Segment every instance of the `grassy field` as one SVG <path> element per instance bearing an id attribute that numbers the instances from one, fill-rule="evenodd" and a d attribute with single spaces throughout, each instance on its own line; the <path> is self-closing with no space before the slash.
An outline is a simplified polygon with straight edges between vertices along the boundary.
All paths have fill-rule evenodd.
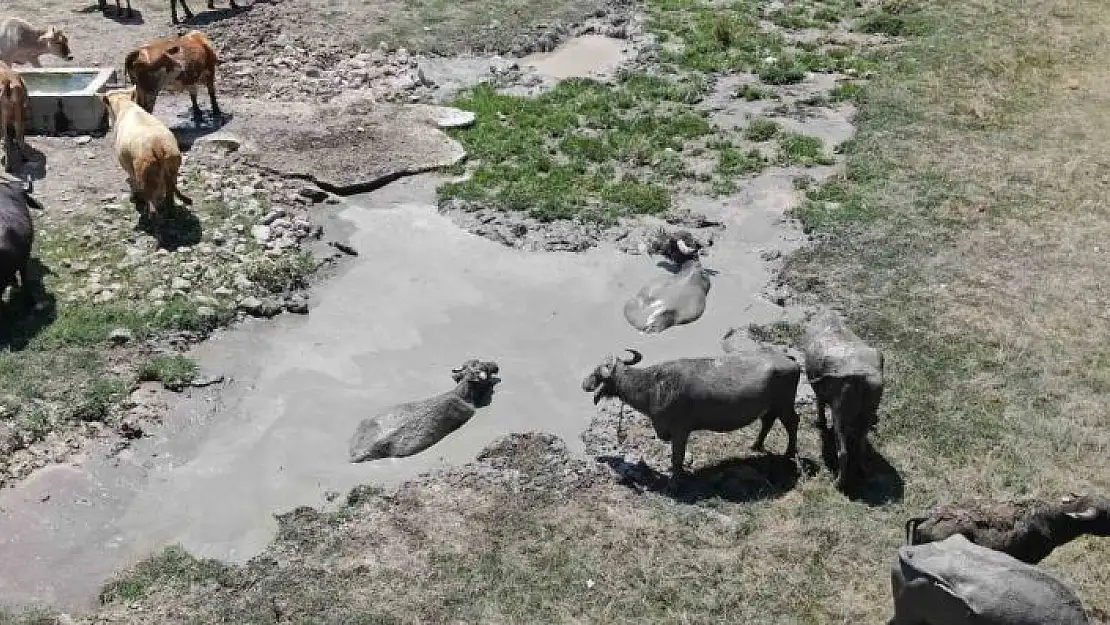
<path id="1" fill-rule="evenodd" d="M 517 483 L 472 479 L 440 480 L 385 494 L 356 491 L 338 512 L 323 514 L 303 509 L 285 515 L 277 541 L 244 568 L 203 562 L 171 549 L 107 586 L 101 623 L 305 623 L 530 622 L 825 624 L 882 623 L 891 613 L 886 565 L 906 517 L 940 501 L 1031 495 L 1053 497 L 1071 491 L 1110 491 L 1110 318 L 1107 314 L 1110 164 L 1110 6 L 1093 0 L 994 0 L 922 2 L 903 0 L 863 10 L 856 28 L 908 35 L 908 44 L 866 64 L 877 75 L 863 88 L 832 95 L 859 101 L 859 133 L 847 148 L 846 175 L 810 189 L 798 215 L 816 241 L 788 261 L 787 277 L 806 297 L 842 305 L 859 332 L 885 349 L 889 380 L 874 442 L 900 476 L 873 485 L 871 496 L 852 501 L 833 490 L 826 475 L 792 474 L 770 457 L 734 458 L 752 433 L 696 436 L 690 446 L 702 490 L 675 499 L 639 481 L 644 493 L 589 475 L 589 468 L 541 449 L 518 449 L 523 472 Z M 657 28 L 685 39 L 664 60 L 679 72 L 750 68 L 741 51 L 715 49 L 696 33 L 718 32 L 699 2 L 668 0 L 651 4 Z M 1085 537 L 1054 553 L 1042 565 L 1076 589 L 1089 611 L 1105 617 L 1110 606 L 1110 540 Z M 850 2 L 789 3 L 772 21 L 795 29 L 846 17 Z M 666 448 L 637 420 L 625 420 L 630 442 L 645 450 L 653 466 L 665 466 Z M 727 14 L 737 34 L 715 40 L 749 41 L 755 3 L 740 2 Z M 478 141 L 512 142 L 518 135 L 496 127 Z M 784 326 L 752 331 L 788 341 L 795 332 Z M 562 95 L 585 98 L 592 86 L 573 85 Z M 815 448 L 813 428 L 803 427 L 802 450 Z M 765 125 L 752 140 L 783 137 Z M 486 186 L 465 191 L 493 197 L 501 191 Z M 801 142 L 788 152 L 819 158 Z M 782 432 L 774 432 L 768 447 L 781 450 Z M 547 119 L 559 101 L 535 115 Z M 569 465 L 580 478 L 561 477 Z M 762 97 L 754 87 L 741 96 Z"/>

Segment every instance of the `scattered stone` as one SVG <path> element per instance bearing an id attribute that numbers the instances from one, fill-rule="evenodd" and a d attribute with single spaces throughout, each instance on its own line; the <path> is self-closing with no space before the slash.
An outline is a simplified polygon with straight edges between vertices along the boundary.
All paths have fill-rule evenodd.
<path id="1" fill-rule="evenodd" d="M 358 252 L 354 248 L 347 244 L 341 242 L 335 241 L 331 241 L 327 244 L 344 253 L 351 256 L 358 256 Z"/>
<path id="2" fill-rule="evenodd" d="M 129 329 L 120 327 L 112 330 L 109 334 L 108 338 L 110 343 L 117 346 L 126 344 L 132 341 L 134 337 L 133 332 Z"/>
<path id="3" fill-rule="evenodd" d="M 176 291 L 188 291 L 192 286 L 191 281 L 182 277 L 175 277 L 171 282 L 171 290 Z"/>
<path id="4" fill-rule="evenodd" d="M 283 302 L 283 306 L 288 312 L 296 314 L 308 314 L 309 310 L 308 299 L 306 295 L 297 293 L 293 295 L 287 296 Z"/>
<path id="5" fill-rule="evenodd" d="M 251 227 L 251 234 L 254 240 L 259 243 L 265 243 L 271 239 L 271 230 L 269 226 L 265 225 L 256 225 Z"/>

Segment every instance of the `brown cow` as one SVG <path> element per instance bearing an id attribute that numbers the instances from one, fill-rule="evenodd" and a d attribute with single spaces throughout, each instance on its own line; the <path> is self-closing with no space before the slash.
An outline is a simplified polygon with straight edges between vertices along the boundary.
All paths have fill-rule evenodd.
<path id="1" fill-rule="evenodd" d="M 28 104 L 26 87 L 21 75 L 4 62 L 0 61 L 0 135 L 5 151 L 12 145 L 12 137 L 9 132 L 10 128 L 14 130 L 15 147 L 22 149 L 25 142 L 25 121 Z"/>
<path id="2" fill-rule="evenodd" d="M 158 38 L 147 43 L 140 48 L 128 54 L 125 60 L 125 74 L 136 87 L 137 101 L 145 111 L 152 114 L 159 91 L 164 89 L 173 92 L 188 91 L 192 102 L 193 118 L 199 126 L 204 117 L 197 101 L 198 84 L 204 83 L 209 93 L 213 115 L 217 120 L 222 118 L 215 94 L 214 79 L 216 67 L 220 62 L 210 41 L 201 31 L 193 30 L 183 35 Z"/>
<path id="3" fill-rule="evenodd" d="M 182 158 L 175 136 L 160 120 L 142 109 L 135 101 L 135 87 L 124 89 L 111 90 L 100 96 L 108 110 L 115 130 L 114 149 L 121 166 L 128 175 L 137 208 L 143 213 L 157 216 L 159 207 L 167 211 L 173 211 L 175 196 L 187 205 L 192 201 L 177 189 L 177 178 Z"/>

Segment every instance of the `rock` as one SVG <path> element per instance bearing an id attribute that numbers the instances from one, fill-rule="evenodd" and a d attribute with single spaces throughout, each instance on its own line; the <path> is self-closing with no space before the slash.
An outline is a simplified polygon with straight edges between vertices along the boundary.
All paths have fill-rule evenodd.
<path id="1" fill-rule="evenodd" d="M 256 225 L 251 227 L 251 234 L 255 241 L 259 243 L 266 243 L 271 237 L 271 231 L 269 226 L 263 225 Z"/>
<path id="2" fill-rule="evenodd" d="M 109 333 L 108 340 L 115 345 L 123 345 L 132 341 L 134 337 L 133 332 L 129 329 L 123 327 L 114 329 Z"/>
<path id="3" fill-rule="evenodd" d="M 279 314 L 282 310 L 282 306 L 277 302 L 271 299 L 263 300 L 256 297 L 245 297 L 238 304 L 238 308 L 251 316 L 268 318 Z"/>
<path id="4" fill-rule="evenodd" d="M 180 276 L 172 279 L 171 284 L 171 290 L 176 291 L 185 291 L 189 290 L 192 286 L 191 281 Z"/>
<path id="5" fill-rule="evenodd" d="M 147 297 L 153 300 L 160 300 L 165 299 L 167 295 L 167 291 L 163 288 L 159 287 L 155 287 L 148 292 Z"/>
<path id="6" fill-rule="evenodd" d="M 286 297 L 283 303 L 284 309 L 291 313 L 298 314 L 307 314 L 309 311 L 308 298 L 302 294 L 295 294 Z"/>
<path id="7" fill-rule="evenodd" d="M 234 295 L 234 291 L 226 287 L 219 287 L 213 290 L 213 294 L 220 297 L 226 297 Z"/>
<path id="8" fill-rule="evenodd" d="M 249 314 L 255 315 L 260 312 L 263 305 L 263 303 L 259 298 L 251 296 L 240 299 L 237 305 L 237 308 Z"/>
<path id="9" fill-rule="evenodd" d="M 255 284 L 250 280 L 243 274 L 236 274 L 234 278 L 233 282 L 236 288 L 243 290 L 251 288 Z"/>
<path id="10" fill-rule="evenodd" d="M 217 317 L 217 313 L 216 309 L 210 306 L 201 306 L 197 308 L 196 313 L 201 319 L 208 320 L 214 319 Z"/>
<path id="11" fill-rule="evenodd" d="M 86 135 L 76 137 L 75 141 L 77 145 L 82 146 L 87 144 L 91 142 L 91 137 Z"/>

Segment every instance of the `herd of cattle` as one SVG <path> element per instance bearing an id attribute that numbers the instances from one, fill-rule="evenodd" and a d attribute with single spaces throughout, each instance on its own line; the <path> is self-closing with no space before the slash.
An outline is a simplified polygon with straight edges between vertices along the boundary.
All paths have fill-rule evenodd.
<path id="1" fill-rule="evenodd" d="M 938 506 L 930 515 L 907 521 L 905 542 L 891 563 L 896 625 L 1028 624 L 1073 625 L 1089 622 L 1073 592 L 1034 565 L 1056 548 L 1083 534 L 1110 536 L 1110 499 L 1075 495 L 1061 501 Z M 670 443 L 672 479 L 684 479 L 687 442 L 694 431 L 732 432 L 757 421 L 761 422 L 753 448 L 760 451 L 775 421 L 781 422 L 788 436 L 786 456 L 797 455 L 799 422 L 794 402 L 803 366 L 781 350 L 760 347 L 719 357 L 685 358 L 637 368 L 642 354 L 629 349 L 630 357 L 609 356 L 582 381 L 582 390 L 593 394 L 594 403 L 611 396 L 646 415 L 659 439 Z M 176 186 L 182 156 L 176 139 L 168 127 L 152 114 L 159 91 L 188 91 L 197 124 L 204 118 L 196 98 L 199 84 L 208 88 L 213 117 L 221 117 L 213 82 L 219 61 L 211 43 L 201 31 L 152 40 L 125 56 L 124 70 L 131 87 L 110 89 L 101 96 L 114 126 L 114 152 L 127 175 L 136 207 L 145 217 L 175 210 L 174 199 L 192 203 Z M 883 354 L 857 337 L 836 313 L 825 309 L 810 320 L 803 339 L 804 371 L 816 397 L 818 429 L 830 431 L 836 447 L 835 487 L 846 492 L 867 479 L 867 435 L 876 426 L 883 389 Z M 451 372 L 457 388 L 427 400 L 401 404 L 361 423 L 350 443 L 351 462 L 417 454 L 465 424 L 490 396 L 498 370 L 497 363 L 471 360 Z M 56 27 L 38 28 L 17 17 L 0 22 L 0 121 L 5 149 L 23 149 L 27 88 L 12 64 L 38 65 L 44 53 L 72 60 L 66 35 Z M 27 205 L 36 206 L 29 182 L 0 171 L 0 297 L 18 280 L 26 304 L 33 304 L 26 276 L 34 229 Z M 651 332 L 700 317 L 708 285 L 697 259 L 701 248 L 683 231 L 657 250 L 680 267 L 702 299 L 663 323 L 655 310 L 629 317 L 640 330 Z M 187 16 L 193 15 L 183 0 L 171 0 L 173 22 L 177 22 L 176 6 L 179 1 Z"/>
<path id="2" fill-rule="evenodd" d="M 124 60 L 124 74 L 132 86 L 110 89 L 100 96 L 114 127 L 114 151 L 131 187 L 132 199 L 142 218 L 153 218 L 156 236 L 160 216 L 175 211 L 175 198 L 187 205 L 193 202 L 176 187 L 182 158 L 177 139 L 166 125 L 152 114 L 159 91 L 189 92 L 191 98 L 193 117 L 198 126 L 204 120 L 197 98 L 198 87 L 204 84 L 209 95 L 213 118 L 223 117 L 216 100 L 214 80 L 219 58 L 204 32 L 193 30 L 183 34 L 154 39 L 129 53 Z M 31 308 L 34 304 L 32 292 L 27 283 L 27 270 L 35 230 L 28 209 L 31 189 L 30 181 L 22 182 L 6 171 L 26 152 L 25 130 L 29 104 L 25 81 L 12 65 L 24 63 L 39 68 L 41 56 L 51 54 L 66 60 L 72 60 L 68 39 L 62 30 L 53 26 L 39 28 L 20 18 L 12 17 L 0 21 L 0 130 L 6 166 L 0 174 L 0 289 L 0 299 L 9 286 L 19 284 L 24 303 Z M 183 0 L 173 0 L 174 19 L 176 23 L 176 3 L 180 1 L 187 15 L 192 15 Z"/>

